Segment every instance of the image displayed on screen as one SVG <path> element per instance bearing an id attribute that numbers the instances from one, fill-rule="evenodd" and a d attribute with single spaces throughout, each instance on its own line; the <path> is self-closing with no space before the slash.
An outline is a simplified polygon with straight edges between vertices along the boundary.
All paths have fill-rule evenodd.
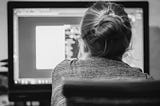
<path id="1" fill-rule="evenodd" d="M 57 8 L 59 9 L 53 8 L 38 8 L 34 9 L 29 8 L 23 9 L 19 8 L 14 10 L 14 77 L 15 83 L 20 84 L 51 84 L 51 73 L 55 66 L 65 59 L 70 59 L 77 58 L 79 48 L 78 45 L 78 40 L 80 37 L 80 22 L 83 15 L 86 10 L 85 8 L 67 8 L 63 9 Z M 130 46 L 127 51 L 123 56 L 123 61 L 134 67 L 140 67 L 143 71 L 143 52 L 144 48 L 143 43 L 143 13 L 142 9 L 138 8 L 126 8 L 127 13 L 128 13 L 131 20 L 132 28 L 132 38 Z"/>

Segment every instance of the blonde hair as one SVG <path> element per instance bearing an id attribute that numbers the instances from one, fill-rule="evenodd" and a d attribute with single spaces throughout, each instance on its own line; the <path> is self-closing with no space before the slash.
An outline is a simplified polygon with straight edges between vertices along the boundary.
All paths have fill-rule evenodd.
<path id="1" fill-rule="evenodd" d="M 92 56 L 95 56 L 109 58 L 114 59 L 121 58 L 123 54 L 129 46 L 131 38 L 131 28 L 130 21 L 127 14 L 124 9 L 123 6 L 119 5 L 119 4 L 101 1 L 99 1 L 92 5 L 86 12 L 82 20 L 81 25 L 81 37 L 84 43 L 83 48 L 84 51 L 90 52 L 91 57 Z"/>

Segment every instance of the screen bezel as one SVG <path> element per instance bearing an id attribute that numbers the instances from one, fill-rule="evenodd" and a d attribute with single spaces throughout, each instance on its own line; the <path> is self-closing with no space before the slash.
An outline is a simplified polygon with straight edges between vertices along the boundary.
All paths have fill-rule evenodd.
<path id="1" fill-rule="evenodd" d="M 27 1 L 9 1 L 8 4 L 8 27 L 8 50 L 9 68 L 9 99 L 12 100 L 18 100 L 22 99 L 29 100 L 34 100 L 32 99 L 39 100 L 44 99 L 49 100 L 51 95 L 51 84 L 47 84 L 41 85 L 37 84 L 33 85 L 27 85 L 15 84 L 14 81 L 14 59 L 13 57 L 14 53 L 13 46 L 14 42 L 13 25 L 13 10 L 16 8 L 86 8 L 92 5 L 95 1 L 60 1 L 45 1 L 41 2 L 33 1 L 25 2 Z M 149 74 L 149 23 L 148 6 L 148 2 L 146 1 L 128 1 L 130 2 L 124 1 L 116 1 L 116 3 L 119 3 L 123 5 L 127 8 L 142 8 L 143 12 L 143 23 L 144 45 L 144 72 Z M 35 95 L 35 96 L 32 95 L 36 94 Z"/>

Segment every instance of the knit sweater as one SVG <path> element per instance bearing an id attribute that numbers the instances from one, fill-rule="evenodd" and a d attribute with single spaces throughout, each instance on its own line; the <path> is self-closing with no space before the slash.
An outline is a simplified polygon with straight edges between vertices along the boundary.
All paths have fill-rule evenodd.
<path id="1" fill-rule="evenodd" d="M 52 89 L 51 106 L 65 106 L 65 99 L 62 94 L 62 89 L 63 81 L 64 79 L 75 80 L 116 80 L 144 80 L 148 79 L 148 80 L 152 79 L 150 76 L 142 72 L 141 69 L 132 67 L 125 63 L 121 61 L 112 60 L 104 58 L 93 57 L 85 60 L 80 60 L 76 59 L 72 60 L 65 60 L 56 66 L 52 73 Z"/>

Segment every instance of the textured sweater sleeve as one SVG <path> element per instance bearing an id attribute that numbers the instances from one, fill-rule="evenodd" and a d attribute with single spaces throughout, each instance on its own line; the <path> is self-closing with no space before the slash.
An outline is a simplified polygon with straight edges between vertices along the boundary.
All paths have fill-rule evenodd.
<path id="1" fill-rule="evenodd" d="M 66 73 L 68 72 L 70 67 L 69 68 L 70 62 L 69 60 L 64 60 L 64 61 L 57 65 L 53 71 L 52 72 L 52 91 L 51 102 L 51 106 L 65 106 L 65 99 L 62 94 L 63 76 L 64 77 L 66 76 L 64 75 L 68 75 Z"/>

